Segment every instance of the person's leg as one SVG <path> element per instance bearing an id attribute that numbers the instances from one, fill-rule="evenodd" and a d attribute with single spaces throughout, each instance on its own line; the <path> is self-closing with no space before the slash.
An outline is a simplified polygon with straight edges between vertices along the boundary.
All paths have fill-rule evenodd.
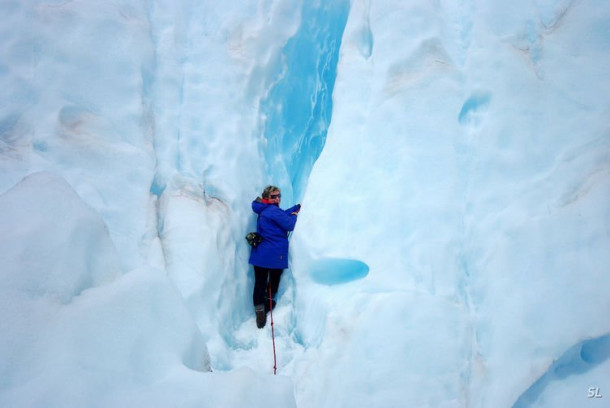
<path id="1" fill-rule="evenodd" d="M 275 308 L 276 302 L 275 298 L 277 293 L 280 281 L 281 276 L 283 271 L 282 269 L 269 269 L 269 284 L 266 289 L 265 298 L 265 310 L 267 313 L 271 310 Z M 270 302 L 269 295 L 270 295 L 269 290 L 271 290 L 271 295 L 272 299 Z"/>
<path id="2" fill-rule="evenodd" d="M 264 305 L 267 294 L 266 296 L 268 282 L 269 270 L 265 268 L 254 266 L 255 280 L 253 295 L 253 303 L 255 307 L 260 305 Z"/>
<path id="3" fill-rule="evenodd" d="M 268 277 L 269 273 L 268 269 L 254 266 L 255 280 L 253 295 L 253 301 L 255 310 L 257 327 L 260 329 L 264 328 L 266 321 L 266 311 L 265 305 Z"/>
<path id="4" fill-rule="evenodd" d="M 270 269 L 269 272 L 269 285 L 271 289 L 271 295 L 274 299 L 276 295 L 279 287 L 281 276 L 283 272 L 283 269 Z M 269 294 L 267 293 L 267 298 Z M 267 291 L 268 292 L 269 288 Z"/>

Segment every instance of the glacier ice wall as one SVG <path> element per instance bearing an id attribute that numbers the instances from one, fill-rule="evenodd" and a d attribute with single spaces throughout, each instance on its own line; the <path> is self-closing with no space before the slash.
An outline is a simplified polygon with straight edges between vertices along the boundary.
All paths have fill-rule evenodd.
<path id="1" fill-rule="evenodd" d="M 4 354 L 16 357 L 2 374 L 2 398 L 9 406 L 27 400 L 36 405 L 59 384 L 73 384 L 71 389 L 61 389 L 47 405 L 125 406 L 128 401 L 145 407 L 160 401 L 183 406 L 199 406 L 202 400 L 225 407 L 244 399 L 255 405 L 269 402 L 254 395 L 263 382 L 281 405 L 295 405 L 289 378 L 268 384 L 265 376 L 247 369 L 219 375 L 200 375 L 210 336 L 230 335 L 232 326 L 247 314 L 247 253 L 242 241 L 249 214 L 247 201 L 256 195 L 265 181 L 256 110 L 268 62 L 298 26 L 299 7 L 283 2 L 226 2 L 222 4 L 127 1 L 109 3 L 101 1 L 68 1 L 2 2 L 0 82 L 4 90 L 0 107 L 0 192 L 7 194 L 24 176 L 43 170 L 67 182 L 84 204 L 94 210 L 107 230 L 112 250 L 104 250 L 106 241 L 96 239 L 96 229 L 76 235 L 92 245 L 80 253 L 75 238 L 34 224 L 28 239 L 18 241 L 22 220 L 4 217 L 3 239 L 16 241 L 26 255 L 2 254 L 7 274 L 19 274 L 24 267 L 33 277 L 16 289 L 9 279 L 3 317 L 15 307 L 16 316 L 27 315 L 32 305 L 19 301 L 21 291 L 29 292 L 47 280 L 44 254 L 29 249 L 35 236 L 64 250 L 57 255 L 60 276 L 68 272 L 90 284 L 75 287 L 64 296 L 77 298 L 77 306 L 55 307 L 50 289 L 39 294 L 51 309 L 23 322 L 11 319 L 6 329 Z M 88 257 L 98 257 L 97 264 L 117 267 L 124 276 L 112 282 L 98 281 L 89 269 L 80 267 Z M 10 196 L 5 197 L 7 207 L 35 208 Z M 59 227 L 74 214 L 56 213 Z M 24 364 L 19 358 L 32 355 L 40 359 L 34 364 Z M 50 333 L 55 339 L 46 344 L 33 338 Z M 175 358 L 184 346 L 186 359 Z M 66 365 L 66 370 L 54 370 L 58 362 Z M 124 330 L 118 342 L 112 337 Z M 171 392 L 186 387 L 190 392 Z M 231 383 L 232 393 L 223 392 Z M 29 382 L 36 375 L 41 382 Z"/>
<path id="2" fill-rule="evenodd" d="M 324 386 L 345 404 L 374 403 L 377 389 L 395 405 L 405 399 L 415 406 L 512 406 L 545 372 L 556 369 L 552 362 L 584 341 L 603 339 L 610 329 L 603 316 L 610 310 L 608 299 L 608 147 L 609 77 L 607 71 L 609 10 L 599 2 L 513 2 L 509 7 L 496 2 L 355 2 L 352 6 L 343 41 L 334 96 L 333 118 L 325 147 L 309 179 L 303 213 L 295 238 L 298 254 L 292 264 L 300 292 L 298 338 L 331 370 L 318 376 L 304 376 L 313 389 Z M 367 279 L 344 288 L 309 287 L 309 260 L 327 257 L 357 258 L 371 267 Z M 582 403 L 587 403 L 587 388 L 568 377 L 559 387 Z M 353 359 L 335 354 L 327 338 L 342 338 L 341 346 Z M 592 382 L 609 386 L 598 370 Z M 357 390 L 351 396 L 340 393 L 346 387 Z M 319 406 L 332 406 L 320 396 Z M 306 301 L 314 296 L 322 306 Z M 540 381 L 536 393 L 548 383 Z"/>
<path id="3" fill-rule="evenodd" d="M 582 402 L 589 386 L 606 389 L 608 315 L 608 159 L 609 149 L 608 6 L 600 1 L 423 1 L 223 1 L 2 1 L 0 32 L 0 192 L 5 193 L 28 175 L 43 170 L 64 179 L 109 232 L 97 245 L 113 244 L 102 261 L 120 270 L 110 283 L 88 275 L 89 284 L 72 287 L 64 296 L 76 298 L 76 305 L 40 312 L 38 322 L 53 311 L 64 310 L 76 325 L 20 327 L 22 347 L 40 351 L 41 363 L 28 371 L 3 373 L 3 396 L 14 402 L 32 390 L 7 386 L 40 371 L 50 379 L 55 358 L 31 338 L 40 331 L 73 340 L 72 351 L 52 342 L 70 367 L 57 376 L 59 383 L 80 376 L 77 389 L 89 391 L 85 403 L 106 394 L 104 373 L 93 379 L 77 369 L 81 363 L 120 362 L 124 351 L 140 340 L 165 358 L 148 366 L 138 353 L 122 368 L 126 378 L 133 374 L 142 382 L 112 382 L 111 403 L 181 400 L 187 407 L 204 401 L 257 403 L 256 387 L 270 385 L 283 406 L 355 406 L 362 405 L 461 406 L 552 406 L 555 400 Z M 268 370 L 269 337 L 253 330 L 246 246 L 242 236 L 255 224 L 248 203 L 270 181 L 281 186 L 288 202 L 303 199 L 303 210 L 293 240 L 292 268 L 286 272 L 276 318 L 281 373 L 292 378 L 271 382 L 259 373 Z M 90 333 L 111 341 L 113 332 L 139 319 L 144 337 L 127 337 L 107 353 L 94 353 Z M 192 373 L 202 343 L 208 348 L 215 375 Z M 176 336 L 153 342 L 170 324 L 167 310 L 181 316 Z M 110 323 L 92 328 L 87 319 L 109 308 Z M 68 250 L 58 262 L 80 270 L 86 256 L 71 258 Z M 593 345 L 597 352 L 583 354 L 596 364 L 584 364 L 579 352 Z M 6 231 L 18 230 L 21 221 L 5 219 Z M 52 380 L 35 389 L 43 396 L 56 384 Z M 351 276 L 328 278 L 333 267 Z M 139 307 L 159 303 L 158 315 Z M 21 207 L 9 194 L 5 206 Z M 236 383 L 240 392 L 221 393 Z M 23 267 L 13 255 L 1 258 Z"/>

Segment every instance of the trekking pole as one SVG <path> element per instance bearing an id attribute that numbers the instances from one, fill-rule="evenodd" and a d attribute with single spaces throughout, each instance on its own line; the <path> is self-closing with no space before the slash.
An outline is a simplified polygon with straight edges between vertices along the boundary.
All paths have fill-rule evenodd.
<path id="1" fill-rule="evenodd" d="M 271 330 L 272 338 L 273 349 L 274 365 L 273 367 L 274 371 L 274 375 L 276 375 L 277 367 L 276 350 L 275 346 L 274 331 L 273 313 L 272 311 L 273 307 L 271 291 L 271 288 L 269 284 L 268 286 L 269 297 L 270 309 L 269 308 L 270 312 Z"/>

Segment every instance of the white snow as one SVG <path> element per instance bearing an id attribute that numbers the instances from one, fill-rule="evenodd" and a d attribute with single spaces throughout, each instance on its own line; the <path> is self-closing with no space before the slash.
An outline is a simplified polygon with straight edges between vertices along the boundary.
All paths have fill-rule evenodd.
<path id="1" fill-rule="evenodd" d="M 602 407 L 610 397 L 610 189 L 610 5 L 598 0 L 457 1 L 337 0 L 323 2 L 276 0 L 177 0 L 0 1 L 0 237 L 0 406 L 14 407 L 374 407 Z M 253 282 L 245 236 L 256 224 L 249 205 L 267 183 L 281 186 L 284 206 L 304 204 L 291 243 L 291 266 L 283 275 L 278 305 L 273 314 L 278 375 L 274 377 L 271 329 L 256 330 L 251 301 Z"/>

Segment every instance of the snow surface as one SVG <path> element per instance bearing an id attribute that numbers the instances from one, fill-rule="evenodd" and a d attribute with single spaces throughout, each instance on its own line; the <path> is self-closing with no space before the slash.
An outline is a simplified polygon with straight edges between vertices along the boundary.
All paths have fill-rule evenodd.
<path id="1" fill-rule="evenodd" d="M 431 1 L 365 0 L 303 1 L 99 0 L 3 0 L 0 5 L 0 224 L 0 397 L 1 407 L 478 407 L 604 407 L 610 397 L 610 130 L 610 5 L 600 0 Z M 251 302 L 253 279 L 244 235 L 256 225 L 249 203 L 271 182 L 283 188 L 283 205 L 304 204 L 291 243 L 291 267 L 284 273 L 273 321 L 279 373 L 274 377 L 271 329 L 256 330 Z"/>

